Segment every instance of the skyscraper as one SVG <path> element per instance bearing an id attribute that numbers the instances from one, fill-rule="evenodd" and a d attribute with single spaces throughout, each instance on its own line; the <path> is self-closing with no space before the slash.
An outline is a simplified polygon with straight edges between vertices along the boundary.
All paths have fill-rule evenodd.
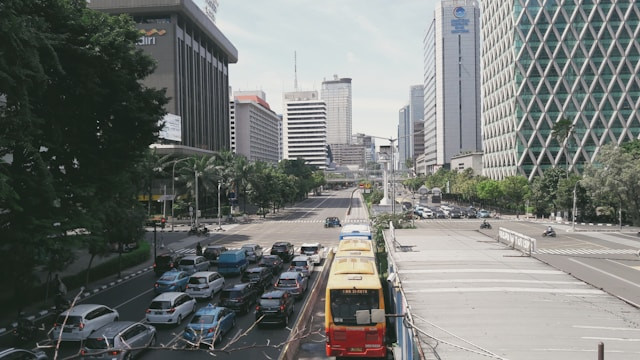
<path id="1" fill-rule="evenodd" d="M 230 108 L 231 137 L 232 151 L 245 156 L 248 160 L 277 163 L 280 159 L 282 120 L 270 107 L 266 100 L 266 94 L 262 91 L 239 91 L 234 93 L 234 100 L 231 101 Z"/>
<path id="2" fill-rule="evenodd" d="M 482 0 L 482 33 L 483 37 L 482 56 L 484 67 L 482 75 L 483 101 L 483 139 L 484 143 L 483 174 L 497 180 L 512 175 L 523 175 L 530 179 L 551 167 L 567 168 L 572 172 L 581 172 L 585 164 L 592 162 L 603 144 L 622 142 L 640 137 L 640 115 L 637 110 L 640 97 L 640 42 L 637 35 L 640 30 L 640 4 L 636 1 L 568 1 Z M 556 139 L 553 134 L 554 125 L 561 119 L 568 119 L 574 127 L 565 139 Z"/>
<path id="3" fill-rule="evenodd" d="M 326 80 L 322 82 L 321 99 L 325 101 L 327 108 L 327 144 L 350 144 L 352 132 L 352 93 L 351 78 L 339 78 L 335 74 L 333 80 Z"/>
<path id="4" fill-rule="evenodd" d="M 480 12 L 476 0 L 444 0 L 436 5 L 435 18 L 424 39 L 425 71 L 424 81 L 425 161 L 430 173 L 441 167 L 448 167 L 452 157 L 462 152 L 481 150 L 480 89 Z"/>
<path id="5" fill-rule="evenodd" d="M 315 166 L 319 169 L 325 169 L 327 164 L 326 119 L 327 110 L 325 102 L 319 99 L 317 91 L 297 91 L 284 93 L 283 136 L 283 159 L 296 159 L 301 158 L 305 159 L 308 164 Z"/>

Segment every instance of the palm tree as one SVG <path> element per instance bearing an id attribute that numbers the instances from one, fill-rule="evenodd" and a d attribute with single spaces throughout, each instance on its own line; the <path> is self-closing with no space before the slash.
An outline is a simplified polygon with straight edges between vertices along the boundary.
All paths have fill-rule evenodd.
<path id="1" fill-rule="evenodd" d="M 572 123 L 572 121 L 566 118 L 562 118 L 555 123 L 552 131 L 552 135 L 560 144 L 564 144 L 564 150 L 566 162 L 567 179 L 569 175 L 569 167 L 568 160 L 569 156 L 567 148 L 568 144 L 568 138 L 571 134 L 573 130 L 574 126 Z"/>

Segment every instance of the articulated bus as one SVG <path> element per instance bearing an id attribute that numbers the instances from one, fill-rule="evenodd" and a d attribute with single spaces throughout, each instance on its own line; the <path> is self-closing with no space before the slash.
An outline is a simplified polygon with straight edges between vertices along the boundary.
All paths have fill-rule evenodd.
<path id="1" fill-rule="evenodd" d="M 341 240 L 347 237 L 356 237 L 365 238 L 371 240 L 372 238 L 372 233 L 370 228 L 368 224 L 345 224 L 340 231 L 340 235 L 339 239 Z"/>
<path id="2" fill-rule="evenodd" d="M 375 254 L 372 241 L 360 238 L 350 237 L 351 238 L 346 238 L 340 241 L 334 258 L 357 257 L 362 257 L 369 258 L 375 260 Z"/>
<path id="3" fill-rule="evenodd" d="M 338 357 L 386 357 L 386 346 L 385 342 L 386 326 L 384 298 L 383 291 L 374 259 L 350 257 L 348 258 L 335 258 L 331 267 L 326 289 L 325 316 L 326 346 L 326 355 Z"/>

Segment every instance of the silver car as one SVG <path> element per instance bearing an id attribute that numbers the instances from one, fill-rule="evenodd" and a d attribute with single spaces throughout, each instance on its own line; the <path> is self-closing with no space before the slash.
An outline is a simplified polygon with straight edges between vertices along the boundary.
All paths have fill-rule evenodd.
<path id="1" fill-rule="evenodd" d="M 190 275 L 200 271 L 208 271 L 210 267 L 210 262 L 205 257 L 196 255 L 186 256 L 181 259 L 178 264 L 179 270 L 187 272 Z"/>
<path id="2" fill-rule="evenodd" d="M 86 339 L 92 332 L 106 324 L 117 321 L 119 317 L 119 313 L 115 310 L 103 305 L 97 304 L 80 304 L 60 314 L 54 324 L 52 336 L 56 340 L 60 337 L 62 341 L 80 341 Z"/>
<path id="3" fill-rule="evenodd" d="M 92 359 L 131 359 L 147 348 L 156 344 L 156 328 L 150 325 L 128 321 L 118 321 L 106 325 L 98 329 L 87 338 L 81 351 L 82 357 Z"/>
<path id="4" fill-rule="evenodd" d="M 146 322 L 154 324 L 167 324 L 178 325 L 190 314 L 196 311 L 196 300 L 186 293 L 176 292 L 169 292 L 158 295 L 154 298 L 146 311 Z"/>

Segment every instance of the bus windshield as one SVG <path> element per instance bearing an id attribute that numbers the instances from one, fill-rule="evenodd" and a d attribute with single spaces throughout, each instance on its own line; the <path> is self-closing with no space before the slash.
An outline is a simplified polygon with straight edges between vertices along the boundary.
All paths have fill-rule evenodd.
<path id="1" fill-rule="evenodd" d="M 337 289 L 335 290 L 330 290 L 331 307 L 331 311 L 333 318 L 333 322 L 337 325 L 376 325 L 374 324 L 358 324 L 356 320 L 356 311 L 363 310 L 369 311 L 373 309 L 380 309 L 378 290 L 368 289 L 360 289 L 356 290 L 348 289 Z"/>

